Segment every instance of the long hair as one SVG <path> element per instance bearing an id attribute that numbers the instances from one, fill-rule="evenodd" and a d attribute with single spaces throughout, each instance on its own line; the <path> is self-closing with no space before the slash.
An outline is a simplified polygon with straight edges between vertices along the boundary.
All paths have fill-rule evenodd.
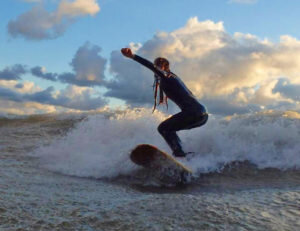
<path id="1" fill-rule="evenodd" d="M 158 87 L 159 89 L 159 98 L 158 105 L 161 104 L 166 103 L 167 108 L 168 108 L 167 97 L 168 96 L 164 96 L 164 93 L 162 88 L 160 85 L 160 77 L 155 74 L 154 77 L 154 82 L 153 86 L 154 94 L 154 105 L 153 112 L 155 111 L 157 104 L 157 99 Z M 154 64 L 157 68 L 158 67 L 164 66 L 166 70 L 166 71 L 170 71 L 169 66 L 169 62 L 166 58 L 160 57 L 159 57 L 154 60 Z"/>

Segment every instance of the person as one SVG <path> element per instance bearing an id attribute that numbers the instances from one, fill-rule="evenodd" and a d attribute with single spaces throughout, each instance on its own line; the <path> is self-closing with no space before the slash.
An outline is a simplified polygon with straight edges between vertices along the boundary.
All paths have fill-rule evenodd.
<path id="1" fill-rule="evenodd" d="M 208 121 L 208 115 L 204 106 L 198 102 L 198 101 L 192 93 L 180 79 L 180 78 L 171 71 L 169 66 L 169 62 L 167 59 L 160 57 L 156 58 L 153 63 L 133 53 L 130 48 L 122 48 L 121 52 L 125 57 L 130 58 L 153 71 L 154 73 L 155 81 L 154 86 L 155 90 L 154 99 L 155 97 L 154 109 L 155 111 L 156 105 L 157 89 L 160 88 L 159 104 L 166 102 L 168 98 L 174 102 L 181 110 L 181 112 L 177 113 L 161 123 L 158 127 L 158 131 L 163 137 L 172 150 L 175 157 L 184 157 L 188 154 L 183 151 L 180 139 L 176 133 L 177 131 L 190 129 L 202 126 Z"/>

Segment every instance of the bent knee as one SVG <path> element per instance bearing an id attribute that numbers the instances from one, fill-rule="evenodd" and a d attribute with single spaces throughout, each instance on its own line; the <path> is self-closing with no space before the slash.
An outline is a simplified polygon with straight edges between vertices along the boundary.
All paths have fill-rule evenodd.
<path id="1" fill-rule="evenodd" d="M 158 132 L 162 135 L 166 134 L 169 130 L 168 126 L 163 121 L 157 128 Z"/>
<path id="2" fill-rule="evenodd" d="M 165 130 L 163 125 L 161 124 L 157 127 L 157 131 L 161 134 L 164 134 Z"/>

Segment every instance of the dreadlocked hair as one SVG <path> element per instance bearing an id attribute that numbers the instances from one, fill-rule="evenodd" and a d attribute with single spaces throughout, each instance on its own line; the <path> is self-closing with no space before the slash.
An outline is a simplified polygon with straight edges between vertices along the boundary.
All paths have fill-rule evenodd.
<path id="1" fill-rule="evenodd" d="M 158 87 L 159 89 L 159 98 L 158 105 L 165 103 L 166 103 L 167 109 L 168 107 L 167 96 L 164 96 L 164 93 L 161 87 L 160 82 L 160 78 L 159 76 L 155 74 L 154 77 L 154 82 L 153 86 L 154 94 L 154 104 L 153 113 L 155 110 L 157 105 L 157 101 Z M 167 59 L 160 57 L 159 57 L 154 60 L 154 64 L 156 67 L 160 67 L 164 66 L 166 70 L 170 71 L 169 70 L 169 62 Z"/>

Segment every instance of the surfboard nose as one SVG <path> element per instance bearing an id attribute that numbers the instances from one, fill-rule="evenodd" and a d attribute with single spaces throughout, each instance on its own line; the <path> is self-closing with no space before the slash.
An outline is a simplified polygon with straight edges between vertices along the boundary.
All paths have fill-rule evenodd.
<path id="1" fill-rule="evenodd" d="M 134 148 L 131 153 L 130 158 L 133 162 L 139 165 L 146 166 L 150 164 L 154 159 L 155 152 L 157 151 L 157 148 L 151 145 L 145 144 L 141 144 Z"/>

